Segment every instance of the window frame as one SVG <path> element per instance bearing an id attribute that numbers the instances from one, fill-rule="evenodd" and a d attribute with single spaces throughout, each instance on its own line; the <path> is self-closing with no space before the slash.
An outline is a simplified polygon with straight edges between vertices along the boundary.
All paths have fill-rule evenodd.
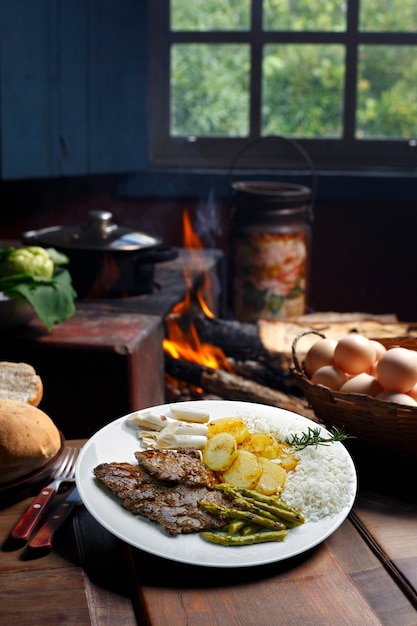
<path id="1" fill-rule="evenodd" d="M 262 47 L 264 43 L 341 43 L 346 49 L 345 97 L 343 109 L 343 137 L 339 139 L 295 139 L 311 157 L 317 167 L 329 171 L 351 168 L 362 170 L 372 168 L 376 170 L 395 169 L 399 171 L 414 171 L 417 166 L 417 138 L 380 140 L 354 138 L 355 112 L 350 103 L 356 100 L 357 57 L 359 45 L 366 44 L 415 45 L 417 50 L 417 33 L 398 33 L 362 32 L 358 30 L 359 0 L 348 0 L 347 31 L 325 32 L 263 31 L 263 40 L 253 44 L 252 34 L 262 30 L 262 0 L 252 0 L 252 29 L 247 31 L 208 31 L 202 32 L 170 31 L 169 16 L 169 0 L 151 0 L 150 5 L 150 32 L 149 129 L 149 163 L 151 167 L 177 169 L 212 169 L 228 167 L 237 153 L 259 138 L 261 95 L 260 88 Z M 173 137 L 169 135 L 170 113 L 169 73 L 170 69 L 170 46 L 175 43 L 248 43 L 251 47 L 251 73 L 250 134 L 243 138 Z M 297 155 L 292 156 L 286 152 L 281 154 L 271 142 L 263 142 L 262 155 L 265 165 L 291 167 L 297 162 Z M 257 153 L 247 153 L 248 165 L 254 164 Z"/>

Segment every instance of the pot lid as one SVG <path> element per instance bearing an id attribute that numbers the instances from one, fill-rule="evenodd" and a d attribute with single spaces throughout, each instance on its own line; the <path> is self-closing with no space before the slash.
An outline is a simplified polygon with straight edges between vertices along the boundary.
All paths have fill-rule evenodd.
<path id="1" fill-rule="evenodd" d="M 160 239 L 140 231 L 135 231 L 130 228 L 117 225 L 112 222 L 113 215 L 110 211 L 95 210 L 88 213 L 88 219 L 86 223 L 74 226 L 57 226 L 23 233 L 23 240 L 28 243 L 37 243 L 38 245 L 69 249 L 107 251 L 137 251 L 154 247 L 163 243 Z"/>

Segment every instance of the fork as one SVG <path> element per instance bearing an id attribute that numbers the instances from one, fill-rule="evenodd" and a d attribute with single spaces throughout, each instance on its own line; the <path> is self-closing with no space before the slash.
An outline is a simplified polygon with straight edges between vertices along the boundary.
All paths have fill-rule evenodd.
<path id="1" fill-rule="evenodd" d="M 75 468 L 79 450 L 78 448 L 69 447 L 66 451 L 64 458 L 53 479 L 47 486 L 43 488 L 17 523 L 11 532 L 12 539 L 27 541 L 38 523 L 52 498 L 57 492 L 62 482 L 75 482 Z"/>

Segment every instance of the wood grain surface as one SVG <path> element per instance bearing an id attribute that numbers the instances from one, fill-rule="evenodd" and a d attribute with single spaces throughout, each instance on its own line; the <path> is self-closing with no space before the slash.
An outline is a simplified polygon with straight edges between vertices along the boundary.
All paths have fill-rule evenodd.
<path id="1" fill-rule="evenodd" d="M 81 504 L 59 532 L 51 552 L 30 554 L 26 546 L 10 540 L 10 530 L 30 503 L 31 497 L 0 510 L 0 623 L 23 626 L 74 624 L 78 626 L 126 625 L 181 626 L 268 626 L 275 624 L 286 626 L 374 626 L 417 626 L 416 574 L 417 570 L 417 507 L 415 502 L 395 500 L 367 492 L 359 495 L 352 514 L 332 536 L 321 545 L 293 559 L 257 567 L 222 569 L 192 566 L 165 560 L 128 546 L 99 525 Z"/>

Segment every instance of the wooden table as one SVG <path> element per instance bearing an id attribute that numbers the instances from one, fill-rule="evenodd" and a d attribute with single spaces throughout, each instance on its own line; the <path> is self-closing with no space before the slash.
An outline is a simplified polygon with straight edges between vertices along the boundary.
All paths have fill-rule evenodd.
<path id="1" fill-rule="evenodd" d="M 95 522 L 82 505 L 77 508 L 75 514 L 59 531 L 52 552 L 35 556 L 9 540 L 9 531 L 30 502 L 29 498 L 0 510 L 0 623 L 23 626 L 54 624 L 128 626 L 132 624 L 149 624 L 161 626 L 273 626 L 370 625 L 417 626 L 417 501 L 393 500 L 368 492 L 360 494 L 351 515 L 327 541 L 303 555 L 285 562 L 250 568 L 216 570 L 179 564 L 158 558 L 124 544 Z"/>

